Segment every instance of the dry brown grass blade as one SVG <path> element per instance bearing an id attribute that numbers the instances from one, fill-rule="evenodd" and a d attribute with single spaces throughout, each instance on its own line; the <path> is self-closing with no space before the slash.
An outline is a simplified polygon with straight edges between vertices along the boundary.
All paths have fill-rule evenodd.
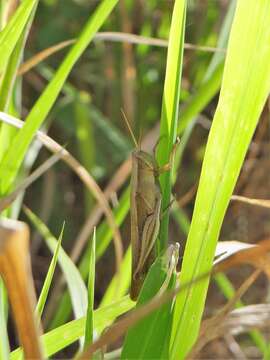
<path id="1" fill-rule="evenodd" d="M 141 44 L 160 47 L 168 47 L 168 41 L 166 40 L 149 37 L 122 32 L 98 32 L 94 37 L 95 40 L 109 41 L 116 42 L 123 42 L 131 44 Z M 52 55 L 63 49 L 68 46 L 72 45 L 77 39 L 68 39 L 70 40 L 63 41 L 43 50 L 32 57 L 28 60 L 21 64 L 16 75 L 21 76 L 32 69 L 36 66 L 41 62 L 45 60 Z M 196 45 L 195 44 L 185 43 L 184 48 L 188 50 L 191 50 L 207 52 L 221 52 L 225 53 L 226 49 L 217 48 L 213 47 Z"/>
<path id="2" fill-rule="evenodd" d="M 260 199 L 249 198 L 247 197 L 237 195 L 233 195 L 230 200 L 242 202 L 247 204 L 252 205 L 258 206 L 270 209 L 270 200 Z"/>
<path id="3" fill-rule="evenodd" d="M 267 239 L 260 242 L 255 246 L 250 248 L 244 249 L 234 254 L 220 263 L 215 266 L 215 272 L 222 272 L 227 270 L 231 267 L 242 264 L 250 264 L 257 268 L 259 268 L 265 272 L 268 277 L 270 276 L 269 265 L 269 256 L 268 252 L 270 251 L 270 239 Z"/>
<path id="4" fill-rule="evenodd" d="M 209 319 L 207 319 L 202 322 L 200 332 L 197 341 L 187 359 L 196 359 L 199 353 L 206 344 L 213 340 L 217 338 L 226 335 L 220 330 L 224 330 L 222 325 L 228 316 L 228 315 L 234 308 L 236 303 L 244 294 L 247 291 L 257 278 L 261 272 L 261 269 L 256 269 L 244 282 L 236 292 L 233 298 L 228 301 L 227 303 L 216 315 Z"/>
<path id="5" fill-rule="evenodd" d="M 7 208 L 8 208 L 21 192 L 25 190 L 35 181 L 54 165 L 61 157 L 62 149 L 60 152 L 53 155 L 35 170 L 26 178 L 23 181 L 15 190 L 5 197 L 0 199 L 0 213 Z"/>
<path id="6" fill-rule="evenodd" d="M 246 355 L 242 349 L 240 345 L 235 339 L 233 335 L 229 334 L 227 334 L 224 336 L 224 340 L 227 346 L 227 347 L 233 356 L 234 359 L 239 359 L 243 360 L 247 359 Z"/>
<path id="7" fill-rule="evenodd" d="M 214 265 L 216 265 L 217 264 L 236 253 L 245 249 L 250 248 L 255 246 L 257 245 L 253 244 L 232 240 L 228 241 L 220 241 L 218 242 L 216 247 L 215 254 Z"/>
<path id="8" fill-rule="evenodd" d="M 206 273 L 187 283 L 182 284 L 173 290 L 165 293 L 160 296 L 156 296 L 147 303 L 139 308 L 132 311 L 113 325 L 104 333 L 90 346 L 80 355 L 79 359 L 88 359 L 99 349 L 111 344 L 121 337 L 128 329 L 130 327 L 138 323 L 143 318 L 153 311 L 155 310 L 168 301 L 172 299 L 175 295 L 208 277 L 219 272 L 226 271 L 231 268 L 242 264 L 251 263 L 261 270 L 261 263 L 257 260 L 262 260 L 268 255 L 267 252 L 270 251 L 270 239 L 260 242 L 257 247 L 246 249 L 239 252 L 226 259 L 221 263 L 214 267 L 212 271 Z"/>
<path id="9" fill-rule="evenodd" d="M 166 40 L 151 37 L 147 37 L 123 32 L 99 32 L 94 37 L 96 40 L 100 40 L 120 42 L 126 42 L 134 44 L 140 44 L 161 47 L 168 47 L 168 41 Z M 225 53 L 227 49 L 206 46 L 202 46 L 188 43 L 184 43 L 184 48 L 188 50 L 192 50 L 208 52 L 220 52 Z"/>
<path id="10" fill-rule="evenodd" d="M 223 337 L 227 334 L 237 335 L 251 330 L 258 329 L 269 329 L 270 323 L 270 304 L 257 304 L 255 305 L 251 305 L 245 306 L 239 309 L 235 309 L 228 314 L 215 325 L 215 329 L 211 329 L 211 334 L 207 334 L 207 331 L 204 332 L 205 339 L 201 338 L 202 342 L 199 347 L 197 342 L 196 347 L 189 356 L 188 359 L 198 359 L 198 352 L 208 343 L 218 338 Z M 205 328 L 207 325 L 205 322 Z"/>
<path id="11" fill-rule="evenodd" d="M 78 176 L 92 194 L 95 197 L 103 211 L 107 219 L 108 223 L 112 229 L 114 234 L 114 242 L 116 257 L 116 271 L 120 277 L 119 270 L 123 255 L 123 249 L 121 237 L 119 230 L 115 222 L 113 214 L 107 200 L 102 191 L 94 179 L 82 165 L 65 149 L 55 141 L 41 131 L 37 131 L 36 136 L 42 143 L 49 150 L 54 153 L 61 153 L 61 158 Z M 0 112 L 0 119 L 9 125 L 14 126 L 18 128 L 22 128 L 24 126 L 24 122 L 3 112 Z"/>
<path id="12" fill-rule="evenodd" d="M 224 325 L 225 329 L 225 332 L 231 330 L 232 333 L 236 335 L 253 329 L 267 329 L 269 332 L 270 322 L 270 304 L 256 304 L 254 305 L 249 305 L 232 311 L 226 321 Z"/>
<path id="13" fill-rule="evenodd" d="M 178 206 L 182 208 L 183 207 L 184 207 L 194 198 L 197 191 L 198 185 L 198 183 L 195 183 L 181 198 L 177 199 Z"/>
<path id="14" fill-rule="evenodd" d="M 32 57 L 28 60 L 21 64 L 17 72 L 17 76 L 21 76 L 36 66 L 41 62 L 48 58 L 50 56 L 70 45 L 74 43 L 76 39 L 69 39 L 71 40 L 64 41 L 45 49 Z"/>
<path id="15" fill-rule="evenodd" d="M 8 219 L 0 219 L 0 272 L 7 288 L 9 297 L 21 343 L 23 348 L 26 359 L 43 359 L 39 338 L 41 332 L 38 328 L 38 322 L 34 317 L 35 299 L 36 299 L 30 263 L 29 252 L 29 231 L 28 227 L 25 223 Z"/>

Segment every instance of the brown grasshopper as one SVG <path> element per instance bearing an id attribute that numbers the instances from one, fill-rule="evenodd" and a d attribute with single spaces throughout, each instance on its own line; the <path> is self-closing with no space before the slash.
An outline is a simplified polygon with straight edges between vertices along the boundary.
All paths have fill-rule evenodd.
<path id="1" fill-rule="evenodd" d="M 132 153 L 131 193 L 130 198 L 131 243 L 132 249 L 132 272 L 130 296 L 132 300 L 136 300 L 142 286 L 143 282 L 150 267 L 153 263 L 156 257 L 155 250 L 155 244 L 160 231 L 161 207 L 162 196 L 159 181 L 159 175 L 163 172 L 169 170 L 171 164 L 166 164 L 160 168 L 156 161 L 155 156 L 141 150 L 138 144 L 127 119 L 122 111 L 126 123 L 133 140 L 136 148 Z"/>
<path id="2" fill-rule="evenodd" d="M 158 167 L 155 158 L 151 155 L 137 148 L 132 154 L 131 194 L 130 199 L 131 233 L 132 257 L 132 274 L 130 295 L 131 299 L 136 300 L 146 275 L 155 258 L 155 243 L 159 233 L 160 225 L 161 204 L 162 196 L 158 178 L 159 174 Z"/>

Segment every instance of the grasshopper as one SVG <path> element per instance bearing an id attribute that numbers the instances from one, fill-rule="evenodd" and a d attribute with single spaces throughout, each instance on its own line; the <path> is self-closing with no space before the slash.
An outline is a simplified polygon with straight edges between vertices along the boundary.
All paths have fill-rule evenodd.
<path id="1" fill-rule="evenodd" d="M 136 300 L 146 275 L 155 258 L 155 243 L 159 233 L 160 225 L 161 203 L 162 197 L 158 177 L 159 176 L 158 167 L 154 156 L 141 150 L 137 149 L 132 154 L 131 194 L 130 199 L 131 233 L 132 259 L 132 274 L 130 295 L 131 299 Z"/>
<path id="2" fill-rule="evenodd" d="M 129 123 L 123 112 L 122 112 L 125 121 L 135 145 L 136 149 L 132 153 L 131 193 L 130 198 L 130 211 L 131 233 L 132 259 L 132 272 L 130 296 L 132 300 L 136 300 L 142 286 L 143 282 L 150 267 L 153 263 L 156 257 L 155 250 L 155 244 L 159 234 L 161 217 L 161 207 L 162 195 L 159 180 L 159 175 L 163 172 L 169 170 L 171 164 L 167 164 L 160 168 L 157 163 L 154 155 L 152 155 L 140 149 Z"/>

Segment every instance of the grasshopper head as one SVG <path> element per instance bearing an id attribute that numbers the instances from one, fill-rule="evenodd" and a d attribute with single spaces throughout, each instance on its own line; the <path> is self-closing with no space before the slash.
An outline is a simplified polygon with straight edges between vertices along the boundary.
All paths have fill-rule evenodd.
<path id="1" fill-rule="evenodd" d="M 140 168 L 143 169 L 147 170 L 148 169 L 155 172 L 158 167 L 156 160 L 153 155 L 141 150 L 135 150 L 133 153 L 133 155 L 136 159 L 138 162 Z"/>

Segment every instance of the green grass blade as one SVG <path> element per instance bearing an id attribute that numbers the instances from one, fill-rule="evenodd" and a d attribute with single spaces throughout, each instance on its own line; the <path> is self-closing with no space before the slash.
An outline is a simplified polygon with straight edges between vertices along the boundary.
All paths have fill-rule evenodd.
<path id="1" fill-rule="evenodd" d="M 18 86 L 18 81 L 16 82 L 17 69 L 18 69 L 21 60 L 25 45 L 32 23 L 36 11 L 37 3 L 36 3 L 32 10 L 31 14 L 28 18 L 26 26 L 24 26 L 22 33 L 19 38 L 14 49 L 11 54 L 3 75 L 2 79 L 0 86 L 0 110 L 5 111 L 16 116 L 18 115 L 15 110 L 15 104 L 12 103 L 12 95 L 15 91 Z M 10 145 L 11 141 L 18 130 L 11 127 L 6 124 L 2 124 L 0 128 L 0 161 L 1 161 Z"/>
<path id="2" fill-rule="evenodd" d="M 67 347 L 72 344 L 84 335 L 86 318 L 82 316 L 82 318 L 75 320 L 69 322 L 57 328 L 50 331 L 42 336 L 42 343 L 44 344 L 44 348 L 45 356 L 47 357 L 51 356 Z M 94 311 L 94 328 L 100 333 L 103 329 L 111 324 L 114 320 L 114 319 L 132 309 L 135 303 L 128 298 L 130 297 L 125 297 L 120 300 L 114 303 L 107 307 L 101 308 Z M 11 353 L 10 360 L 19 360 L 22 353 L 20 349 L 16 349 Z"/>
<path id="3" fill-rule="evenodd" d="M 3 30 L 0 33 L 0 47 L 1 51 L 0 64 L 0 77 L 3 76 L 4 71 L 7 64 L 10 56 L 24 30 L 24 28 L 33 9 L 37 2 L 37 0 L 24 0 L 17 10 Z"/>
<path id="4" fill-rule="evenodd" d="M 93 342 L 93 335 L 94 327 L 93 323 L 94 301 L 95 277 L 95 257 L 96 235 L 96 231 L 94 228 L 94 232 L 92 240 L 90 244 L 90 254 L 89 265 L 88 286 L 88 303 L 86 319 L 85 330 L 85 334 L 84 347 L 88 346 L 89 345 Z"/>
<path id="5" fill-rule="evenodd" d="M 14 49 L 11 54 L 8 62 L 4 72 L 2 75 L 0 85 L 0 111 L 9 111 L 9 114 L 12 110 L 12 103 L 10 103 L 11 95 L 14 87 L 16 76 L 16 72 L 20 62 L 21 56 L 31 23 L 31 18 L 30 16 L 27 26 L 25 26 L 21 35 L 16 44 Z M 5 123 L 0 126 L 0 161 L 1 161 L 10 144 L 11 140 L 15 134 L 17 130 L 6 125 Z"/>
<path id="6" fill-rule="evenodd" d="M 211 267 L 217 240 L 223 219 L 246 153 L 257 123 L 270 89 L 270 30 L 269 26 L 270 18 L 270 1 L 264 0 L 255 3 L 251 0 L 240 0 L 238 3 L 229 42 L 219 103 L 214 118 L 208 141 L 190 230 L 185 251 L 181 275 L 181 281 L 185 283 L 205 272 L 209 271 Z M 171 346 L 171 359 L 184 359 L 197 337 L 208 285 L 208 279 L 189 288 L 177 297 L 175 310 L 173 340 Z"/>
<path id="7" fill-rule="evenodd" d="M 87 291 L 84 283 L 78 270 L 74 264 L 63 249 L 64 248 L 60 247 L 58 259 L 59 264 L 65 276 L 67 283 L 72 302 L 74 313 L 76 318 L 80 318 L 86 314 L 87 306 Z M 57 239 L 51 234 L 49 230 L 46 226 L 33 212 L 26 208 L 25 209 L 25 213 L 29 219 L 44 238 L 47 245 L 52 252 L 55 252 L 57 245 Z"/>
<path id="8" fill-rule="evenodd" d="M 169 162 L 172 148 L 176 140 L 176 138 L 180 90 L 180 82 L 182 70 L 182 62 L 184 42 L 186 8 L 186 0 L 176 0 L 174 6 L 171 24 L 167 57 L 167 62 L 163 96 L 161 117 L 160 140 L 158 147 L 157 157 L 159 165 L 163 165 Z M 160 179 L 162 194 L 163 209 L 167 208 L 170 202 L 171 190 L 171 170 L 161 175 Z M 166 248 L 167 243 L 169 215 L 167 211 L 163 217 L 161 224 L 159 250 L 160 251 Z"/>
<path id="9" fill-rule="evenodd" d="M 122 352 L 121 359 L 156 359 L 167 358 L 164 354 L 168 355 L 170 330 L 172 323 L 172 301 L 164 305 L 146 317 L 137 324 L 129 329 L 125 338 Z M 162 256 L 158 257 L 154 264 L 151 267 L 148 273 L 139 296 L 136 306 L 136 309 L 146 303 L 157 294 L 167 277 L 168 273 L 168 254 L 167 252 Z M 170 282 L 170 289 L 175 283 L 175 275 L 173 275 L 174 281 Z"/>
<path id="10" fill-rule="evenodd" d="M 16 45 L 13 50 L 9 57 L 9 60 L 5 69 L 3 76 L 1 80 L 0 91 L 1 96 L 0 97 L 0 110 L 6 112 L 9 108 L 10 98 L 12 93 L 18 69 L 22 56 L 26 41 L 30 30 L 37 6 L 37 1 L 35 5 L 32 9 L 30 16 L 28 16 L 26 25 L 23 28 L 21 34 L 16 43 Z"/>
<path id="11" fill-rule="evenodd" d="M 78 59 L 91 41 L 94 35 L 102 25 L 116 4 L 118 0 L 103 0 L 99 5 L 83 29 L 78 39 L 61 64 L 54 77 L 35 104 L 27 117 L 25 126 L 19 131 L 0 165 L 0 195 L 6 194 L 12 185 L 29 145 L 33 138 L 35 133 L 43 122 L 51 109 L 58 96 L 67 77 Z"/>
<path id="12" fill-rule="evenodd" d="M 228 278 L 224 273 L 219 273 L 215 275 L 214 279 L 218 287 L 226 298 L 227 299 L 231 299 L 235 294 L 235 290 L 232 284 Z M 180 229 L 184 232 L 185 235 L 188 235 L 190 224 L 189 220 L 178 205 L 174 205 L 173 212 L 172 214 L 174 218 L 179 225 Z M 249 333 L 250 338 L 252 339 L 254 343 L 260 350 L 263 354 L 268 351 L 266 342 L 263 336 L 259 331 L 255 330 L 250 330 Z M 241 300 L 236 303 L 236 308 L 240 307 L 245 306 Z"/>
<path id="13" fill-rule="evenodd" d="M 8 63 L 5 70 L 0 86 L 0 95 L 1 93 L 0 102 L 0 107 L 1 111 L 7 112 L 8 110 L 12 92 L 16 77 L 16 72 L 19 65 L 22 53 L 26 38 L 25 33 L 23 33 L 20 37 L 11 55 Z M 1 133 L 2 131 L 2 127 L 6 125 L 1 125 Z"/>
<path id="14" fill-rule="evenodd" d="M 60 247 L 61 249 L 61 244 L 63 235 L 64 227 L 64 223 L 59 237 L 57 243 L 57 245 L 54 251 L 52 260 L 48 269 L 44 283 L 40 294 L 36 308 L 36 311 L 39 317 L 41 317 L 43 312 L 44 307 L 48 296 L 49 291 L 52 281 L 56 266 L 58 258 Z"/>

